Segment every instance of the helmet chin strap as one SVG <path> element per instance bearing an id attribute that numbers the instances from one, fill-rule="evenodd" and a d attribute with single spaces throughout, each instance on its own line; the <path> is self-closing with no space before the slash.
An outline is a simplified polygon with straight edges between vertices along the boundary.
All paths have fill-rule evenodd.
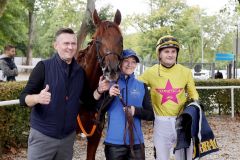
<path id="1" fill-rule="evenodd" d="M 176 59 L 176 63 L 175 63 L 170 66 L 167 66 L 162 63 L 161 62 L 161 59 L 159 54 L 159 66 L 161 64 L 162 66 L 166 68 L 171 68 L 176 64 L 177 64 L 177 56 Z"/>
<path id="2" fill-rule="evenodd" d="M 172 64 L 171 66 L 167 66 L 161 63 L 162 66 L 166 68 L 171 68 L 177 63 Z"/>

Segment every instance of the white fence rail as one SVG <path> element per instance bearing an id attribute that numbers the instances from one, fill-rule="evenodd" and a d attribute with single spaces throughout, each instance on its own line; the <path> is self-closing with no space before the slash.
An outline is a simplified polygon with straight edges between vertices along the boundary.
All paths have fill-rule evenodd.
<path id="1" fill-rule="evenodd" d="M 36 66 L 33 65 L 31 66 L 25 65 L 17 65 L 17 68 L 20 69 L 32 69 Z"/>
<path id="2" fill-rule="evenodd" d="M 9 105 L 19 104 L 19 102 L 20 104 L 19 99 L 14 100 L 2 101 L 0 101 L 0 106 L 4 106 Z"/>
<path id="3" fill-rule="evenodd" d="M 200 89 L 231 89 L 231 113 L 233 119 L 234 116 L 234 89 L 239 89 L 240 87 L 240 86 L 198 86 L 195 88 Z M 0 106 L 4 106 L 9 105 L 19 104 L 19 99 L 15 99 L 17 100 L 0 101 Z"/>

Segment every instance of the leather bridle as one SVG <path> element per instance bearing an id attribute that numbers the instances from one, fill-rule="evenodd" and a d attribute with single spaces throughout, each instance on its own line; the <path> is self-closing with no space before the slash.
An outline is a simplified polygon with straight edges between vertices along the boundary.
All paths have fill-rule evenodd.
<path id="1" fill-rule="evenodd" d="M 93 39 L 93 43 L 95 43 L 97 56 L 97 59 L 99 63 L 101 68 L 103 69 L 105 67 L 104 65 L 104 61 L 106 57 L 110 55 L 114 55 L 118 57 L 119 61 L 120 59 L 121 61 L 122 57 L 121 55 L 116 53 L 112 51 L 110 51 L 104 52 L 103 56 L 102 57 L 100 53 L 100 49 L 102 45 L 102 43 L 101 38 L 97 37 L 96 39 Z"/>

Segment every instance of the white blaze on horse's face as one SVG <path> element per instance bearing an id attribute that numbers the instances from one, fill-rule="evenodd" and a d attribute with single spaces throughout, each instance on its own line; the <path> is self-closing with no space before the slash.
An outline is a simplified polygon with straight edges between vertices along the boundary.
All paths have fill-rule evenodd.
<path id="1" fill-rule="evenodd" d="M 61 34 L 57 37 L 55 42 L 54 43 L 54 47 L 55 49 L 58 53 L 61 59 L 67 62 L 67 63 L 71 63 L 72 58 L 73 58 L 76 53 L 77 49 L 77 39 L 75 34 L 63 33 Z"/>
<path id="2" fill-rule="evenodd" d="M 116 68 L 114 69 L 110 69 L 110 65 L 106 65 L 103 67 L 102 68 L 103 76 L 109 81 L 117 81 L 120 73 L 120 68 L 118 64 L 114 64 L 117 66 L 112 68 Z"/>
<path id="3" fill-rule="evenodd" d="M 120 56 L 122 52 L 122 37 L 120 37 L 116 36 L 116 33 L 109 37 L 102 38 L 101 49 L 100 49 L 102 60 L 102 65 L 101 65 L 103 73 L 110 81 L 116 81 L 118 78 L 120 74 L 120 69 L 119 67 L 121 56 Z M 118 38 L 113 38 L 116 37 Z M 113 33 L 112 31 L 111 33 Z"/>
<path id="4" fill-rule="evenodd" d="M 121 21 L 121 14 L 119 10 L 117 10 L 117 11 L 114 18 L 114 22 L 106 21 L 102 21 L 95 10 L 93 14 L 93 19 L 94 23 L 97 28 L 97 30 L 93 37 L 95 38 L 96 45 L 98 56 L 98 60 L 100 65 L 102 69 L 103 74 L 106 79 L 110 81 L 116 81 L 118 78 L 120 74 L 120 70 L 119 66 L 121 54 L 123 49 L 123 40 L 121 32 L 118 26 L 120 26 L 119 25 Z"/>

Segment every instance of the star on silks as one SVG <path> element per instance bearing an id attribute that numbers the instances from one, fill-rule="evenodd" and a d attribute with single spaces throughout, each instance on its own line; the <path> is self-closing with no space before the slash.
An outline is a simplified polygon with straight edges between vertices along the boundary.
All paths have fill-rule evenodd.
<path id="1" fill-rule="evenodd" d="M 173 88 L 169 80 L 168 79 L 165 89 L 156 88 L 156 91 L 160 94 L 162 95 L 162 100 L 161 104 L 162 104 L 170 100 L 178 104 L 177 94 L 181 92 L 182 88 Z"/>

